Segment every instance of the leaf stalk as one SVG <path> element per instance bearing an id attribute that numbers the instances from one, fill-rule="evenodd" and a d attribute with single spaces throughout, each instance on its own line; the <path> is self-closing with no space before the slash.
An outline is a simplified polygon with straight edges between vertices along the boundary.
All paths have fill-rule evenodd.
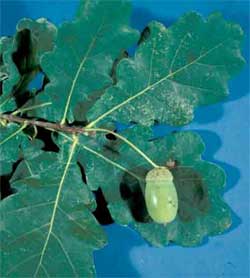
<path id="1" fill-rule="evenodd" d="M 97 128 L 85 128 L 85 131 L 91 131 L 98 132 L 109 133 L 115 136 L 124 142 L 128 145 L 136 152 L 140 155 L 150 164 L 155 168 L 161 167 L 154 162 L 142 151 L 130 141 L 128 139 L 117 133 L 107 129 Z"/>

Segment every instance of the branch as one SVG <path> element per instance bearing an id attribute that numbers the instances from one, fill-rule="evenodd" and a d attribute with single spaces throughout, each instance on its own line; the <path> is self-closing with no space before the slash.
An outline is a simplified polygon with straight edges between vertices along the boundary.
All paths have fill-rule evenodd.
<path id="1" fill-rule="evenodd" d="M 69 133 L 80 134 L 78 133 L 83 133 L 85 132 L 84 128 L 72 126 L 73 127 L 62 125 L 57 123 L 53 123 L 35 120 L 33 119 L 28 119 L 24 118 L 9 114 L 0 114 L 0 119 L 6 120 L 10 122 L 14 122 L 22 124 L 35 126 L 42 127 L 48 129 Z"/>
<path id="2" fill-rule="evenodd" d="M 56 131 L 59 131 L 67 133 L 79 134 L 83 133 L 92 134 L 96 132 L 101 132 L 110 133 L 116 136 L 121 140 L 132 148 L 150 164 L 155 168 L 160 167 L 155 163 L 143 152 L 136 146 L 134 144 L 124 137 L 112 131 L 107 129 L 93 128 L 84 128 L 72 126 L 73 127 L 63 125 L 58 123 L 45 122 L 32 119 L 27 119 L 16 116 L 12 114 L 0 114 L 0 119 L 6 120 L 10 122 L 13 122 L 20 123 L 26 126 L 28 125 L 37 126 Z"/>

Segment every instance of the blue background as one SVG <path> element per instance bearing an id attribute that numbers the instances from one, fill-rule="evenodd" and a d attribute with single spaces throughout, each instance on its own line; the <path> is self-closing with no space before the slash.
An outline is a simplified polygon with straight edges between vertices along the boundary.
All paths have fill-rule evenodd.
<path id="1" fill-rule="evenodd" d="M 225 102 L 207 107 L 199 108 L 196 112 L 196 117 L 193 123 L 183 128 L 197 131 L 205 141 L 207 148 L 203 156 L 204 158 L 217 163 L 223 167 L 227 174 L 227 185 L 224 195 L 225 200 L 233 210 L 233 226 L 229 231 L 222 235 L 211 238 L 196 248 L 184 248 L 176 246 L 161 248 L 150 247 L 134 230 L 113 224 L 105 227 L 109 240 L 109 245 L 95 253 L 95 260 L 98 277 L 109 276 L 158 277 L 249 277 L 249 174 L 250 170 L 249 159 L 249 103 L 249 72 L 247 64 L 241 73 L 230 82 L 230 96 Z M 243 54 L 249 63 L 249 1 L 192 1 L 145 1 L 133 0 L 132 26 L 142 30 L 150 20 L 159 20 L 168 26 L 177 20 L 177 18 L 187 11 L 194 10 L 205 16 L 214 11 L 220 11 L 226 19 L 239 23 L 244 30 L 246 35 Z M 79 1 L 1 1 L 1 35 L 13 35 L 17 21 L 23 17 L 30 17 L 35 19 L 39 17 L 46 17 L 55 24 L 59 24 L 63 21 L 73 17 Z M 156 135 L 163 135 L 174 128 L 159 126 L 155 129 Z"/>

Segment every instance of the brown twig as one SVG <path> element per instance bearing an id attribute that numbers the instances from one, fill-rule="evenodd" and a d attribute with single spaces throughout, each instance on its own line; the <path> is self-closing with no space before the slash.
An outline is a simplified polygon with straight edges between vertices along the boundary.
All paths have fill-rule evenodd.
<path id="1" fill-rule="evenodd" d="M 30 125 L 40 127 L 57 131 L 61 131 L 63 132 L 76 134 L 83 133 L 85 132 L 84 128 L 74 126 L 70 126 L 62 125 L 58 123 L 55 123 L 40 121 L 32 119 L 28 119 L 24 118 L 9 114 L 0 114 L 0 119 L 6 120 L 9 122 L 14 122 L 22 124 Z"/>

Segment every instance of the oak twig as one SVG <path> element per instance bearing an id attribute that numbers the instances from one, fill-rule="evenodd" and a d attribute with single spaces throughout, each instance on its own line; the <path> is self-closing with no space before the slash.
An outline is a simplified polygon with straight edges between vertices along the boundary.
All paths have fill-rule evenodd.
<path id="1" fill-rule="evenodd" d="M 12 114 L 0 114 L 0 119 L 6 120 L 10 122 L 14 122 L 22 124 L 25 126 L 31 125 L 37 127 L 37 126 L 41 127 L 55 131 L 59 131 L 67 133 L 78 134 L 95 134 L 95 132 L 99 132 L 110 133 L 116 136 L 121 140 L 132 148 L 150 164 L 155 168 L 160 167 L 155 163 L 143 152 L 136 146 L 130 141 L 126 138 L 110 130 L 106 129 L 97 128 L 93 128 L 70 126 L 63 125 L 59 123 L 55 123 L 40 121 L 32 119 L 28 119 L 16 116 Z"/>
<path id="2" fill-rule="evenodd" d="M 85 132 L 84 128 L 81 127 L 71 126 L 62 125 L 58 123 L 54 123 L 36 120 L 32 119 L 28 119 L 20 117 L 10 114 L 0 114 L 0 119 L 6 120 L 10 122 L 15 122 L 17 123 L 29 125 L 41 127 L 48 129 L 50 129 L 56 131 L 60 131 L 68 133 L 72 133 L 76 134 L 83 133 Z"/>

